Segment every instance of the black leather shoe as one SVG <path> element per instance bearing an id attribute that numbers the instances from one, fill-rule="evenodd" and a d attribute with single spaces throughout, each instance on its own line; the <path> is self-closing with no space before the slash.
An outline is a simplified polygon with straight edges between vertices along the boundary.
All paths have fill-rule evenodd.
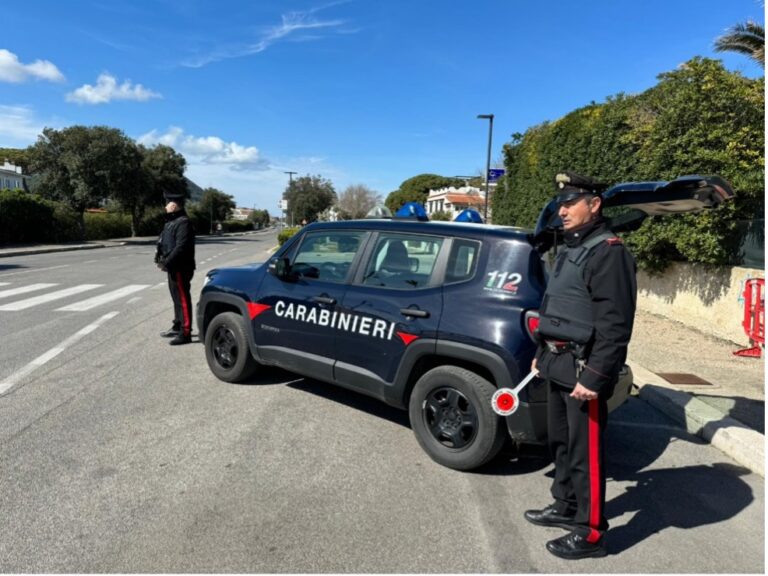
<path id="1" fill-rule="evenodd" d="M 191 336 L 186 336 L 182 334 L 178 334 L 168 343 L 171 345 L 180 345 L 187 344 L 191 342 Z"/>
<path id="2" fill-rule="evenodd" d="M 160 336 L 166 338 L 172 338 L 180 334 L 180 330 L 174 329 L 172 328 L 170 329 L 160 333 Z"/>
<path id="3" fill-rule="evenodd" d="M 603 557 L 607 555 L 607 551 L 602 537 L 597 543 L 589 543 L 586 538 L 572 531 L 571 533 L 551 541 L 547 542 L 546 547 L 549 552 L 558 557 L 565 559 L 577 559 Z"/>
<path id="4" fill-rule="evenodd" d="M 534 524 L 541 526 L 548 526 L 559 527 L 567 529 L 572 529 L 574 518 L 574 514 L 564 514 L 557 512 L 553 504 L 541 510 L 529 510 L 524 513 L 525 519 Z"/>

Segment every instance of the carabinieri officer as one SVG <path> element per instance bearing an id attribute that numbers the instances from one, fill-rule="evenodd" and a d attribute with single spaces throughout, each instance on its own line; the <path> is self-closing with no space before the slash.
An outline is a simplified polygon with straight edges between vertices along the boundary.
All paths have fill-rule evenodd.
<path id="1" fill-rule="evenodd" d="M 192 316 L 192 305 L 190 287 L 195 268 L 195 235 L 193 227 L 184 209 L 185 195 L 166 193 L 166 222 L 158 240 L 155 261 L 159 268 L 167 272 L 169 289 L 174 305 L 174 319 L 171 329 L 161 333 L 161 336 L 172 338 L 169 343 L 175 345 L 191 343 Z"/>
<path id="2" fill-rule="evenodd" d="M 607 403 L 626 357 L 633 326 L 636 303 L 636 263 L 620 239 L 609 230 L 602 215 L 602 186 L 585 177 L 568 172 L 556 175 L 557 199 L 563 225 L 565 246 L 556 259 L 540 311 L 539 346 L 531 367 L 548 383 L 548 443 L 556 467 L 551 492 L 555 502 L 543 509 L 525 511 L 525 518 L 533 524 L 566 528 L 570 533 L 547 543 L 546 547 L 554 555 L 567 559 L 605 556 L 604 535 L 608 527 L 604 512 L 605 484 L 603 440 L 607 417 Z"/>

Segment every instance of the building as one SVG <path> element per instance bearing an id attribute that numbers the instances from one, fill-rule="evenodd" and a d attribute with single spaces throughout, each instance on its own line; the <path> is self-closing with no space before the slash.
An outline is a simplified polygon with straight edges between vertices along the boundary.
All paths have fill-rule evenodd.
<path id="1" fill-rule="evenodd" d="M 250 208 L 236 208 L 232 210 L 230 218 L 234 220 L 243 220 L 241 221 L 247 220 L 250 215 L 254 210 Z"/>
<path id="2" fill-rule="evenodd" d="M 0 189 L 24 189 L 23 181 L 22 167 L 16 166 L 5 160 L 0 170 Z"/>
<path id="3" fill-rule="evenodd" d="M 485 206 L 485 193 L 481 189 L 470 186 L 463 186 L 458 188 L 450 187 L 430 191 L 425 206 L 427 213 L 430 217 L 437 212 L 447 212 L 452 220 L 465 209 L 470 208 L 477 210 L 482 216 Z"/>

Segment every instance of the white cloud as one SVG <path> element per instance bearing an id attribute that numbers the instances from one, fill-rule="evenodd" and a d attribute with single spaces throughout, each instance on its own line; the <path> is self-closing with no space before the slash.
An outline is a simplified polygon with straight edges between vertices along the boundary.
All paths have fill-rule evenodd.
<path id="1" fill-rule="evenodd" d="M 33 111 L 30 108 L 22 106 L 12 106 L 0 105 L 0 139 L 2 147 L 23 147 L 32 144 L 36 141 L 38 135 L 42 133 L 44 126 L 35 119 Z"/>
<path id="2" fill-rule="evenodd" d="M 66 101 L 84 104 L 101 104 L 110 102 L 114 100 L 121 100 L 146 101 L 153 98 L 162 98 L 160 94 L 145 88 L 140 84 L 132 85 L 130 81 L 126 81 L 119 85 L 116 78 L 109 74 L 104 73 L 98 76 L 96 86 L 86 84 L 66 95 Z"/>
<path id="3" fill-rule="evenodd" d="M 65 80 L 64 76 L 54 64 L 46 60 L 37 60 L 30 64 L 24 64 L 19 61 L 17 55 L 5 49 L 0 49 L 0 81 L 15 83 L 20 83 L 30 79 L 46 80 L 56 82 L 60 82 Z"/>
<path id="4" fill-rule="evenodd" d="M 281 16 L 282 22 L 278 25 L 270 27 L 266 30 L 260 39 L 254 43 L 238 46 L 233 46 L 221 48 L 203 56 L 187 60 L 181 64 L 195 69 L 217 61 L 256 54 L 264 51 L 273 44 L 296 34 L 300 34 L 310 30 L 317 31 L 324 29 L 337 29 L 345 24 L 345 20 L 317 20 L 314 15 L 320 8 L 306 11 L 294 11 Z M 321 34 L 303 35 L 297 39 L 303 41 L 318 40 L 322 38 Z M 341 33 L 349 33 L 342 30 Z"/>
<path id="5" fill-rule="evenodd" d="M 170 127 L 163 135 L 154 130 L 138 138 L 138 142 L 147 146 L 162 144 L 169 146 L 185 156 L 189 164 L 216 165 L 225 165 L 234 170 L 266 170 L 269 166 L 269 162 L 261 157 L 258 149 L 253 146 L 244 146 L 234 142 L 226 142 L 221 138 L 214 136 L 197 137 L 185 134 L 182 128 L 176 127 Z"/>

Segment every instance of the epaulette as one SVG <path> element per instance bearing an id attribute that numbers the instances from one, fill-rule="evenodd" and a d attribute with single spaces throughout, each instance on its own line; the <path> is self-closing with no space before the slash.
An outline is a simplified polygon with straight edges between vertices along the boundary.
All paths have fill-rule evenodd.
<path id="1" fill-rule="evenodd" d="M 623 244 L 623 240 L 617 236 L 606 239 L 606 242 L 610 245 L 621 245 Z"/>

